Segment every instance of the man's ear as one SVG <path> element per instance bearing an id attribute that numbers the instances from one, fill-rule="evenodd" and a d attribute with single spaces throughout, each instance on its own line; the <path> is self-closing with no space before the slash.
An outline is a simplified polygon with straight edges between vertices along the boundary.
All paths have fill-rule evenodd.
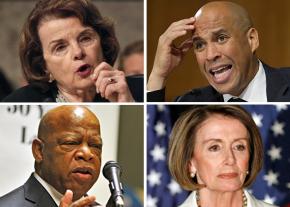
<path id="1" fill-rule="evenodd" d="M 32 152 L 36 162 L 38 163 L 42 161 L 43 159 L 43 141 L 37 138 L 33 140 L 32 145 Z"/>
<path id="2" fill-rule="evenodd" d="M 259 42 L 258 31 L 254 28 L 250 28 L 247 33 L 248 42 L 252 52 L 253 54 L 256 51 L 259 46 Z"/>

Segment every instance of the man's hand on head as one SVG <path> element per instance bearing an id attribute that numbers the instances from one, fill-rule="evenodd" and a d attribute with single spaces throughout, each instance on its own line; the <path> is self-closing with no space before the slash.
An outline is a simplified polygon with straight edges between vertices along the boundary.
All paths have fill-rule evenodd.
<path id="1" fill-rule="evenodd" d="M 176 39 L 192 33 L 195 29 L 194 23 L 196 18 L 193 17 L 185 19 L 172 23 L 164 33 L 160 36 L 155 57 L 153 68 L 149 77 L 147 86 L 147 90 L 152 91 L 162 89 L 165 85 L 165 83 L 172 70 L 178 66 L 182 60 L 185 54 L 193 45 L 191 36 L 188 38 L 178 46 L 174 45 L 174 42 Z"/>
<path id="2" fill-rule="evenodd" d="M 84 197 L 74 202 L 73 201 L 73 192 L 71 190 L 67 190 L 65 194 L 64 195 L 61 200 L 60 205 L 59 207 L 85 207 L 94 203 L 95 202 L 95 198 L 94 196 L 90 196 Z"/>

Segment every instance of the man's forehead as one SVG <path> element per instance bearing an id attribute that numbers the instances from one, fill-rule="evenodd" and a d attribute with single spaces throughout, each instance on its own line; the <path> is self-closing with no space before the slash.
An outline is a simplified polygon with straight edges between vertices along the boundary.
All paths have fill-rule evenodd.
<path id="1" fill-rule="evenodd" d="M 195 25 L 195 32 L 194 30 L 193 36 L 203 36 L 209 34 L 215 33 L 222 30 L 225 31 L 229 31 L 233 28 L 234 24 L 234 22 L 229 18 L 228 18 L 224 15 L 208 15 L 210 16 L 206 16 L 198 18 L 197 19 Z"/>
<path id="2" fill-rule="evenodd" d="M 81 126 L 68 126 L 61 128 L 56 129 L 55 132 L 56 132 L 60 135 L 65 135 L 63 136 L 72 135 L 81 137 L 85 134 L 91 136 L 101 137 L 100 136 L 100 129 L 96 127 L 91 126 L 83 126 L 79 125 Z"/>
<path id="3" fill-rule="evenodd" d="M 72 112 L 75 117 L 80 119 L 84 118 L 84 112 L 85 114 L 84 108 L 78 107 L 74 109 L 73 110 Z"/>
<path id="4" fill-rule="evenodd" d="M 55 121 L 50 123 L 53 123 L 52 127 L 54 128 L 61 129 L 79 128 L 82 129 L 93 129 L 100 130 L 100 125 L 97 119 L 95 119 L 91 117 L 85 117 L 85 116 L 81 118 L 73 117 L 75 118 L 67 117 L 62 117 L 64 118 L 59 117 L 59 119 L 55 119 Z"/>
<path id="5" fill-rule="evenodd" d="M 80 138 L 84 136 L 92 136 L 96 138 L 101 139 L 101 134 L 99 126 L 94 124 L 80 124 L 68 123 L 65 125 L 54 125 L 50 127 L 50 135 L 49 137 L 57 138 L 68 137 L 68 136 L 71 137 Z"/>
<path id="6" fill-rule="evenodd" d="M 88 109 L 86 107 L 78 106 L 62 106 L 58 107 L 49 111 L 44 117 L 44 118 L 49 120 L 52 119 L 58 119 L 62 120 L 63 119 L 67 120 L 69 119 L 73 120 L 92 119 L 98 122 L 98 120 L 96 116 Z"/>
<path id="7" fill-rule="evenodd" d="M 58 107 L 48 112 L 44 117 L 42 123 L 43 125 L 48 127 L 49 128 L 55 128 L 57 129 L 66 128 L 70 126 L 81 126 L 95 128 L 99 128 L 100 124 L 98 119 L 91 111 L 84 107 L 76 107 L 64 106 L 62 107 Z"/>
<path id="8" fill-rule="evenodd" d="M 211 37 L 213 35 L 217 35 L 221 33 L 229 33 L 230 30 L 228 26 L 224 24 L 211 24 L 207 25 L 204 25 L 197 28 L 193 34 L 193 38 L 202 38 Z"/>
<path id="9" fill-rule="evenodd" d="M 215 2 L 210 2 L 206 4 L 197 11 L 195 15 L 196 21 L 194 25 L 196 26 L 196 33 L 202 32 L 207 30 L 205 29 L 215 29 L 215 27 L 223 26 L 225 30 L 231 31 L 242 30 L 249 28 L 253 24 L 247 12 L 244 8 L 239 5 L 232 2 L 220 1 Z"/>

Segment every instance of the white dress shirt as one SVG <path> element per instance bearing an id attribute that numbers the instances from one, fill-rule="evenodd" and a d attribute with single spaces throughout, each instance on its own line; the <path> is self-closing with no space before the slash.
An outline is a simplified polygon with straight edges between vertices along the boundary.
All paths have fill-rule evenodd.
<path id="1" fill-rule="evenodd" d="M 266 77 L 263 65 L 260 60 L 259 63 L 259 67 L 258 71 L 253 79 L 248 85 L 244 91 L 243 91 L 239 97 L 240 98 L 248 102 L 267 102 L 266 82 Z M 236 97 L 229 94 L 223 94 L 224 101 L 227 102 L 230 98 L 234 97 Z"/>
<path id="2" fill-rule="evenodd" d="M 58 207 L 60 204 L 61 199 L 63 196 L 63 194 L 59 193 L 54 187 L 49 184 L 44 180 L 35 172 L 33 174 L 34 176 L 46 190 L 53 199 L 54 201 L 57 205 Z M 101 205 L 93 205 L 95 206 L 99 206 L 101 207 Z"/>
<path id="3" fill-rule="evenodd" d="M 247 199 L 247 207 L 277 207 L 279 206 L 272 205 L 264 202 L 260 200 L 257 200 L 255 197 L 245 190 L 244 191 L 245 195 Z M 181 207 L 198 207 L 197 203 L 196 202 L 196 191 L 193 191 L 181 205 L 178 206 Z"/>

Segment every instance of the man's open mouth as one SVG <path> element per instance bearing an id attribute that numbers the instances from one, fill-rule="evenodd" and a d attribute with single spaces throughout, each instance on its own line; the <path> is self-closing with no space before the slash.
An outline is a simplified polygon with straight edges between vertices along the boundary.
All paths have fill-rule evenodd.
<path id="1" fill-rule="evenodd" d="M 212 80 L 217 84 L 222 84 L 227 83 L 231 76 L 232 72 L 233 65 L 231 64 L 225 64 L 223 65 L 218 66 L 214 67 L 211 67 L 209 70 L 209 72 L 212 76 Z"/>
<path id="2" fill-rule="evenodd" d="M 225 65 L 213 68 L 209 70 L 210 74 L 213 74 L 211 75 L 215 76 L 222 73 L 226 72 L 226 71 L 231 69 L 232 67 L 232 65 L 230 64 L 226 65 Z"/>

